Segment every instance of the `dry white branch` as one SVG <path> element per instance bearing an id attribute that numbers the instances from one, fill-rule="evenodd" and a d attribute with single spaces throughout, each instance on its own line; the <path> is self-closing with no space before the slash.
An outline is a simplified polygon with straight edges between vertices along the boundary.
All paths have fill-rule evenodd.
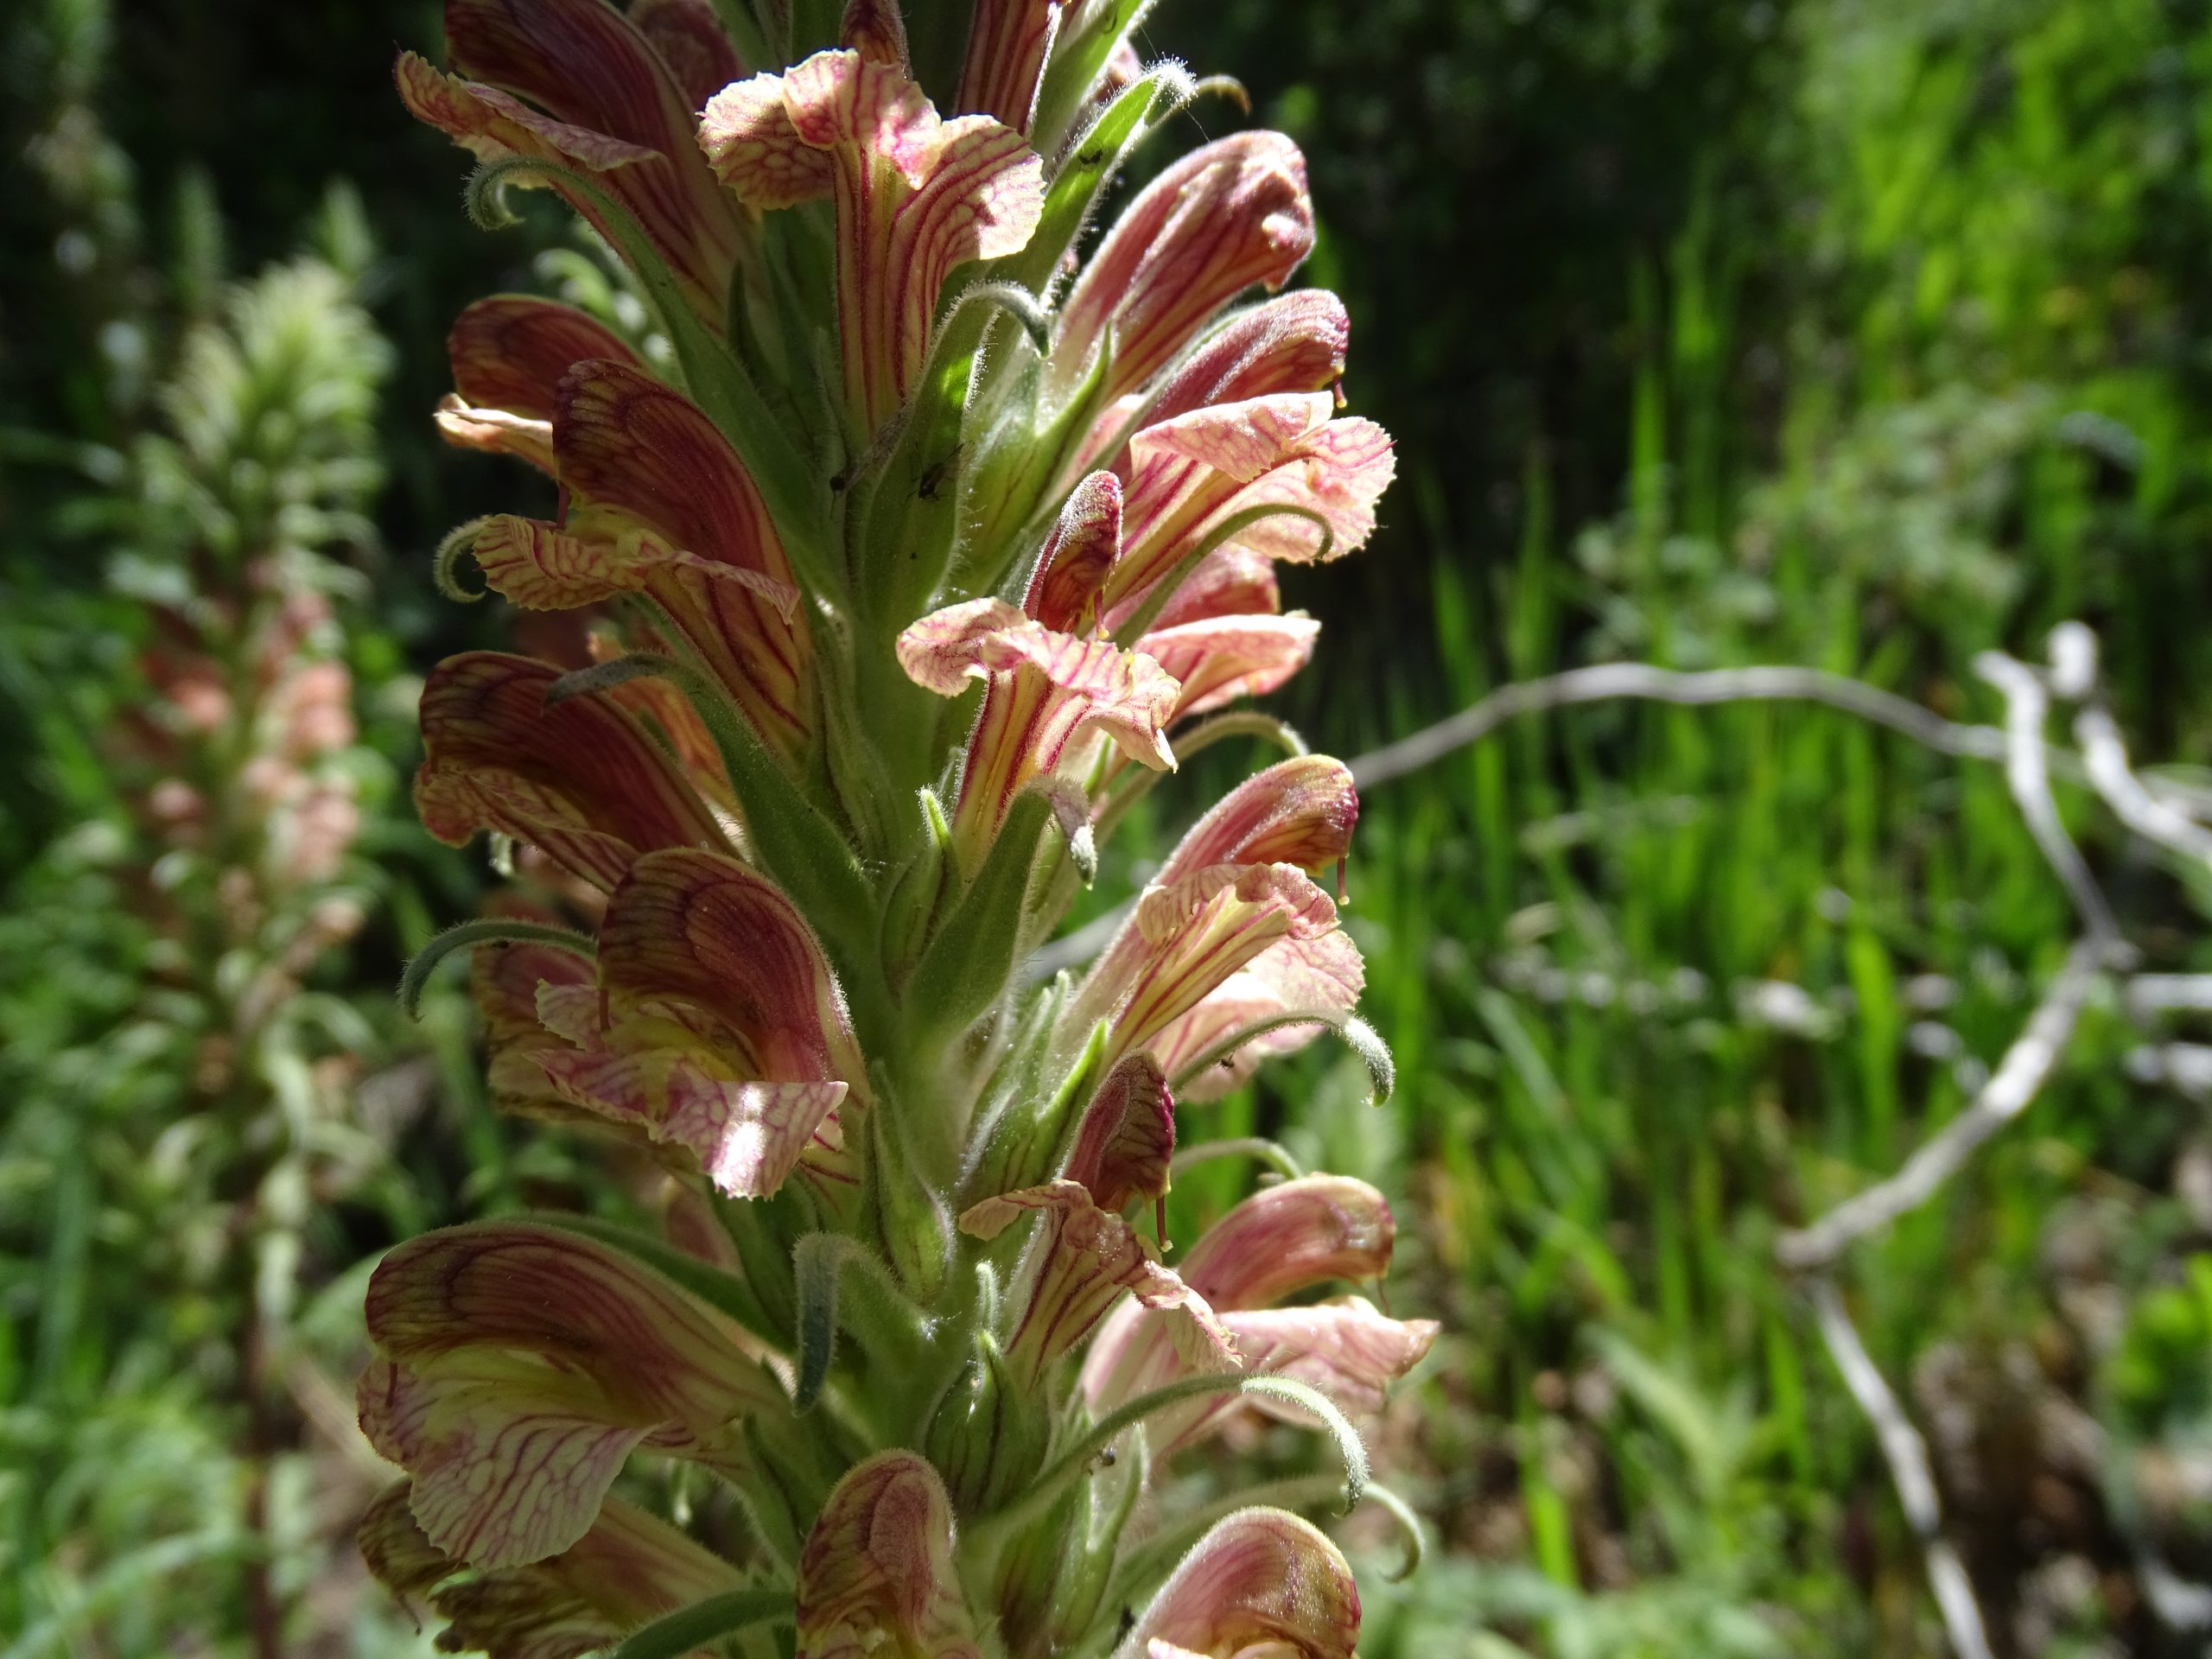
<path id="1" fill-rule="evenodd" d="M 2065 887 L 2088 934 L 2102 944 L 2118 940 L 2118 925 L 2094 877 L 2065 830 L 2050 792 L 2044 729 L 2050 700 L 2044 680 L 2033 669 L 1999 652 L 1984 652 L 1974 658 L 1974 671 L 2004 696 L 2006 704 L 2005 770 L 2018 808 L 2048 862 Z"/>
<path id="2" fill-rule="evenodd" d="M 2212 974 L 2138 974 L 2127 980 L 2124 995 L 2130 1012 L 2139 1018 L 2159 1011 L 2174 1010 L 2191 1012 L 2212 1011 Z"/>
<path id="3" fill-rule="evenodd" d="M 1420 769 L 1484 738 L 1502 725 L 1525 714 L 1602 701 L 1637 700 L 1697 706 L 1742 702 L 1806 702 L 1835 708 L 1900 733 L 1941 753 L 1987 760 L 2002 760 L 2006 753 L 2005 734 L 1993 727 L 1954 723 L 1903 697 L 1847 677 L 1799 667 L 1759 666 L 1683 673 L 1637 663 L 1594 666 L 1500 687 L 1459 714 L 1349 763 L 1356 783 L 1365 790 Z"/>
<path id="4" fill-rule="evenodd" d="M 1967 1574 L 1942 1529 L 1940 1505 L 1924 1443 L 1866 1351 L 1834 1282 L 1824 1275 L 1814 1278 L 1807 1287 L 1822 1338 L 1853 1397 L 1873 1428 L 1906 1520 L 1923 1547 L 1929 1581 L 1958 1659 L 1990 1659 L 1991 1649 Z"/>
<path id="5" fill-rule="evenodd" d="M 1802 1271 L 1830 1265 L 1850 1243 L 1885 1227 L 1929 1199 L 1990 1138 L 2031 1103 L 2069 1040 L 2089 993 L 2108 959 L 2109 944 L 2084 938 L 2075 945 L 2023 1030 L 1970 1104 L 1912 1155 L 1895 1175 L 1844 1202 L 1808 1228 L 1784 1233 L 1777 1243 L 1777 1255 L 1784 1266 Z"/>
<path id="6" fill-rule="evenodd" d="M 2131 768 L 2123 738 L 2107 708 L 2094 703 L 2079 710 L 2073 728 L 2082 753 L 2087 779 L 2118 817 L 2139 836 L 2206 864 L 2212 864 L 2212 834 L 2182 810 L 2155 796 Z"/>

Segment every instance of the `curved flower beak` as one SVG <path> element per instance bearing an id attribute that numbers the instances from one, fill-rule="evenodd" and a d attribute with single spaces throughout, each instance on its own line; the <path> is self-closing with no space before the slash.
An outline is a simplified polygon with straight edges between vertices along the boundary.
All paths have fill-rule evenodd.
<path id="1" fill-rule="evenodd" d="M 445 30 L 457 73 L 445 74 L 413 53 L 401 53 L 394 76 L 409 111 L 487 162 L 522 155 L 594 174 L 606 189 L 626 208 L 668 266 L 702 324 L 719 334 L 741 241 L 740 218 L 702 162 L 692 141 L 695 105 L 637 22 L 602 0 L 446 0 Z M 590 196 L 556 180 L 552 187 L 616 246 L 605 212 Z"/>
<path id="2" fill-rule="evenodd" d="M 1160 1591 L 1116 1653 L 1122 1659 L 1353 1659 L 1362 1611 L 1356 1580 L 1339 1551 L 1313 1525 L 1285 1511 L 1255 1507 L 1230 1515 L 1207 1532 Z"/>
<path id="3" fill-rule="evenodd" d="M 448 350 L 455 390 L 441 403 L 435 419 L 442 436 L 461 447 L 510 453 L 557 477 L 552 433 L 559 385 L 573 365 L 586 359 L 607 359 L 641 368 L 626 342 L 593 318 L 569 306 L 530 296 L 500 295 L 478 301 L 463 310 L 448 335 Z"/>
<path id="4" fill-rule="evenodd" d="M 716 818 L 656 744 L 612 700 L 588 693 L 549 706 L 544 698 L 561 671 L 538 660 L 495 652 L 471 652 L 448 658 L 429 676 L 420 707 L 426 756 L 414 788 L 423 824 L 438 838 L 461 846 L 479 830 L 492 830 L 537 847 L 566 869 L 598 887 L 612 889 L 642 852 L 671 846 L 727 847 Z"/>
<path id="5" fill-rule="evenodd" d="M 904 402 L 922 370 L 944 283 L 961 263 L 1017 252 L 1034 232 L 1043 204 L 1042 162 L 1016 131 L 986 115 L 944 120 L 900 66 L 847 49 L 817 53 L 783 75 L 762 74 L 725 88 L 706 105 L 697 139 L 716 174 L 749 208 L 770 211 L 830 195 L 836 203 L 837 292 L 846 401 L 860 434 L 872 435 Z"/>
<path id="6" fill-rule="evenodd" d="M 912 1452 L 893 1449 L 854 1466 L 833 1490 L 804 1547 L 798 1567 L 798 1659 L 846 1659 L 870 1653 L 888 1659 L 979 1659 L 953 1563 L 954 1527 L 950 1503 L 941 1479 L 927 1461 Z"/>
<path id="7" fill-rule="evenodd" d="M 372 1277 L 366 1305 L 368 1334 L 378 1354 L 359 1384 L 359 1421 L 372 1446 L 413 1477 L 412 1513 L 432 1545 L 454 1560 L 488 1570 L 542 1560 L 573 1547 L 592 1528 L 607 1490 L 631 1452 L 642 1445 L 712 1462 L 729 1460 L 737 1418 L 784 1402 L 779 1390 L 750 1357 L 741 1329 L 636 1260 L 575 1235 L 531 1223 L 494 1222 L 433 1231 L 392 1250 Z"/>
<path id="8" fill-rule="evenodd" d="M 1139 194 L 1109 232 L 1065 299 L 1051 355 L 1052 374 L 1062 391 L 1076 385 L 1110 331 L 1113 345 L 1104 396 L 1110 403 L 1153 378 L 1222 307 L 1254 283 L 1278 288 L 1305 258 L 1313 244 L 1313 218 L 1303 158 L 1292 141 L 1279 132 L 1255 130 L 1231 135 L 1192 152 L 1163 172 Z"/>
<path id="9" fill-rule="evenodd" d="M 450 1628 L 443 1643 L 453 1651 L 483 1651 L 494 1659 L 538 1659 L 599 1651 L 658 1617 L 742 1586 L 742 1576 L 727 1562 L 647 1512 L 615 1498 L 606 1499 L 590 1529 L 570 1548 L 542 1561 L 475 1573 L 431 1543 L 411 1513 L 411 1484 L 402 1480 L 371 1503 L 356 1535 L 371 1574 L 400 1597 L 426 1593 Z"/>

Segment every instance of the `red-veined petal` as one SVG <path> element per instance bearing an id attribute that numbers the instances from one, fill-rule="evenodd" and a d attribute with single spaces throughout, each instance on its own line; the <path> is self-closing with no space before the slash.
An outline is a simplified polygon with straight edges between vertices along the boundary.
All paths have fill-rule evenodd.
<path id="1" fill-rule="evenodd" d="M 1165 170 L 1126 209 L 1089 260 L 1063 305 L 1051 361 L 1060 385 L 1074 385 L 1109 328 L 1115 342 L 1106 393 L 1110 401 L 1143 384 L 1170 361 L 1220 308 L 1255 283 L 1278 288 L 1304 259 L 1313 243 L 1313 218 L 1304 162 L 1295 144 L 1280 133 L 1254 130 L 1205 144 Z"/>
<path id="2" fill-rule="evenodd" d="M 357 1541 L 372 1575 L 398 1595 L 429 1593 L 433 1606 L 449 1624 L 441 1643 L 456 1651 L 483 1651 L 494 1659 L 574 1659 L 607 1649 L 650 1620 L 743 1586 L 736 1568 L 657 1517 L 619 1499 L 607 1498 L 591 1529 L 566 1550 L 544 1560 L 485 1573 L 469 1573 L 431 1543 L 413 1518 L 410 1484 L 403 1480 L 373 1502 L 357 1530 Z"/>
<path id="3" fill-rule="evenodd" d="M 969 35 L 957 102 L 961 111 L 987 114 L 1026 136 L 1030 129 L 1045 63 L 1063 16 L 1066 0 L 977 0 Z"/>
<path id="4" fill-rule="evenodd" d="M 1179 1275 L 1159 1264 L 1128 1224 L 1097 1206 L 1089 1190 L 1077 1180 L 1061 1179 L 981 1201 L 960 1217 L 961 1230 L 988 1241 L 1027 1216 L 1039 1218 L 1009 1297 L 1022 1311 L 1006 1346 L 1007 1356 L 1030 1387 L 1038 1386 L 1050 1364 L 1080 1344 L 1127 1290 L 1159 1319 L 1158 1331 L 1190 1370 L 1236 1369 L 1236 1354 L 1210 1306 Z"/>
<path id="5" fill-rule="evenodd" d="M 1174 1143 L 1174 1103 L 1161 1069 L 1148 1055 L 1141 1053 L 1125 1058 L 1112 1068 L 1085 1109 L 1063 1176 L 1086 1187 L 1100 1209 L 1118 1213 L 1137 1198 L 1158 1200 L 1166 1194 Z"/>
<path id="6" fill-rule="evenodd" d="M 867 1074 L 834 974 L 812 930 L 797 907 L 772 884 L 732 859 L 708 854 L 675 853 L 639 860 L 612 900 L 600 931 L 600 977 L 613 995 L 630 998 L 681 999 L 715 1018 L 743 1049 L 751 1074 L 770 1081 L 843 1082 L 862 1089 Z"/>
<path id="7" fill-rule="evenodd" d="M 421 715 L 427 758 L 416 780 L 415 796 L 425 826 L 440 839 L 461 846 L 478 830 L 491 829 L 537 846 L 571 872 L 602 887 L 612 888 L 640 854 L 658 848 L 725 844 L 714 817 L 658 747 L 613 702 L 593 693 L 548 706 L 544 696 L 560 671 L 534 659 L 487 652 L 450 658 L 433 671 L 423 694 Z"/>
<path id="8" fill-rule="evenodd" d="M 816 54 L 781 77 L 759 76 L 726 89 L 707 106 L 698 137 L 717 174 L 751 207 L 768 210 L 830 193 L 836 200 L 839 316 L 847 402 L 861 429 L 873 434 L 906 397 L 924 362 L 944 283 L 957 264 L 1017 251 L 1033 233 L 1043 204 L 1042 162 L 1018 133 L 987 116 L 963 116 L 944 122 L 899 66 L 842 49 Z"/>
<path id="9" fill-rule="evenodd" d="M 953 1560 L 954 1529 L 950 1503 L 941 1479 L 927 1461 L 909 1450 L 880 1452 L 849 1471 L 833 1490 L 803 1548 L 798 1568 L 798 1659 L 856 1659 L 868 1653 L 898 1654 L 901 1659 L 976 1659 L 978 1653 Z"/>
<path id="10" fill-rule="evenodd" d="M 494 1222 L 431 1232 L 392 1250 L 372 1278 L 365 1306 L 369 1335 L 380 1356 L 363 1376 L 359 1395 L 362 1427 L 374 1446 L 414 1478 L 413 1512 L 432 1544 L 450 1556 L 480 1568 L 509 1567 L 556 1554 L 584 1536 L 628 1453 L 642 1444 L 711 1454 L 734 1417 L 776 1399 L 772 1384 L 748 1359 L 739 1328 L 635 1260 L 569 1232 L 525 1223 Z"/>
<path id="11" fill-rule="evenodd" d="M 606 135 L 651 154 L 607 181 L 665 259 L 705 324 L 718 334 L 740 239 L 739 217 L 705 168 L 693 143 L 696 108 L 637 24 L 604 0 L 445 0 L 445 31 L 454 68 L 473 79 L 520 96 L 564 124 Z"/>
<path id="12" fill-rule="evenodd" d="M 1109 574 L 1120 554 L 1122 499 L 1121 480 L 1111 472 L 1097 471 L 1083 479 L 1072 491 L 1040 556 L 1025 596 L 1023 610 L 1046 629 L 1082 636 L 1091 632 Z"/>
<path id="13" fill-rule="evenodd" d="M 747 69 L 716 18 L 711 0 L 632 0 L 628 13 L 631 21 L 663 62 L 683 97 L 686 110 L 694 115 L 722 87 L 744 76 Z"/>
<path id="14" fill-rule="evenodd" d="M 1157 1659 L 1161 1653 L 1205 1659 L 1237 1659 L 1237 1656 L 1263 1654 L 1274 1659 L 1353 1659 L 1362 1611 L 1355 1579 L 1339 1551 L 1313 1525 L 1284 1511 L 1254 1507 L 1236 1512 L 1210 1529 L 1164 1585 L 1117 1651 L 1116 1659 Z"/>
<path id="15" fill-rule="evenodd" d="M 563 483 L 597 509 L 610 510 L 651 529 L 677 554 L 642 580 L 766 741 L 789 757 L 803 753 L 813 727 L 812 648 L 786 557 L 759 491 L 728 442 L 698 407 L 650 375 L 603 360 L 579 365 L 563 382 L 553 435 Z"/>
<path id="16" fill-rule="evenodd" d="M 1301 612 L 1287 615 L 1249 614 L 1215 617 L 1154 630 L 1141 637 L 1137 647 L 1154 658 L 1182 687 L 1171 723 L 1211 711 L 1243 698 L 1263 696 L 1279 688 L 1311 660 L 1320 624 Z"/>

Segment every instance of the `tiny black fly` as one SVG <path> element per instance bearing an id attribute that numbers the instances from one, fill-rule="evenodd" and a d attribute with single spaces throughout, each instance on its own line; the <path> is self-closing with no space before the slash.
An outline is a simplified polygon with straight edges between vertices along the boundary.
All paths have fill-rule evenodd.
<path id="1" fill-rule="evenodd" d="M 963 445 L 957 444 L 945 455 L 925 468 L 918 482 L 917 494 L 919 499 L 930 501 L 937 500 L 947 474 L 957 460 Z"/>

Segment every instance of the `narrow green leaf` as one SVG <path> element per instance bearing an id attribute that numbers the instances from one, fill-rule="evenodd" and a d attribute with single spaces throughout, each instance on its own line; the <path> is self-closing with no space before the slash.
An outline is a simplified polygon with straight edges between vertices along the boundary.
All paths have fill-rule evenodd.
<path id="1" fill-rule="evenodd" d="M 629 1637 L 613 1650 L 612 1659 L 681 1659 L 701 1646 L 760 1624 L 791 1617 L 795 1605 L 791 1592 L 779 1589 L 757 1588 L 728 1592 L 667 1615 Z"/>
<path id="2" fill-rule="evenodd" d="M 1023 905 L 1040 839 L 1052 810 L 1041 793 L 1025 792 L 1016 799 L 973 883 L 925 950 L 908 991 L 908 1016 L 917 1032 L 942 1039 L 957 1033 L 989 1007 L 1005 989 L 1014 975 Z"/>

